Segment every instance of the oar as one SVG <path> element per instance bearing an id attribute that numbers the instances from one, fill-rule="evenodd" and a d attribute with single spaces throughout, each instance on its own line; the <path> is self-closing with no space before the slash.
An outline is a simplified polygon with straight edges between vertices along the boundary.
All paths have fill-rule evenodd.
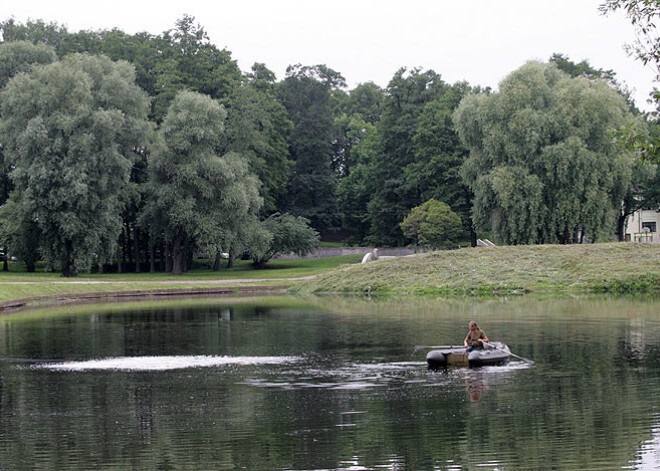
<path id="1" fill-rule="evenodd" d="M 514 354 L 509 351 L 508 351 L 493 344 L 482 340 L 482 344 L 488 345 L 499 350 L 506 352 L 512 356 L 519 359 L 534 365 L 534 361 Z"/>

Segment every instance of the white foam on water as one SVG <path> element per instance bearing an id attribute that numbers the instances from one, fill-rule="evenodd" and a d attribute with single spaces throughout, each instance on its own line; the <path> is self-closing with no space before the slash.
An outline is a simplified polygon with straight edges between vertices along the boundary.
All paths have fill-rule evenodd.
<path id="1" fill-rule="evenodd" d="M 81 361 L 41 364 L 33 365 L 33 368 L 37 368 L 62 371 L 114 370 L 125 371 L 161 371 L 179 369 L 235 365 L 259 365 L 292 363 L 300 360 L 300 357 L 280 356 L 268 356 L 256 357 L 244 356 L 240 357 L 226 356 L 144 356 L 142 357 L 120 357 Z"/>

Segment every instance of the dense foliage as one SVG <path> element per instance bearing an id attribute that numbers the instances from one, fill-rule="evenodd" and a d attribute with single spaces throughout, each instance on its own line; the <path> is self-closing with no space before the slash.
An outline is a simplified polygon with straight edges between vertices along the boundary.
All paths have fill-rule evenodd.
<path id="1" fill-rule="evenodd" d="M 616 148 L 608 131 L 624 124 L 630 115 L 624 99 L 604 82 L 570 77 L 551 65 L 530 62 L 510 75 L 501 83 L 500 92 L 489 96 L 474 95 L 463 101 L 455 114 L 459 133 L 470 149 L 470 157 L 463 166 L 463 176 L 476 194 L 473 210 L 476 225 L 481 228 L 493 227 L 507 243 L 518 244 L 541 243 L 580 243 L 585 234 L 593 240 L 606 239 L 611 235 L 622 200 L 631 183 L 633 160 L 629 153 Z"/>
<path id="2" fill-rule="evenodd" d="M 436 249 L 449 247 L 458 240 L 462 232 L 461 221 L 458 215 L 445 203 L 432 199 L 417 207 L 413 208 L 409 214 L 400 225 L 403 231 L 405 236 L 412 240 L 415 245 Z"/>
<path id="3" fill-rule="evenodd" d="M 120 229 L 121 194 L 129 178 L 136 151 L 147 143 L 149 127 L 147 122 L 148 104 L 146 94 L 135 85 L 133 68 L 127 62 L 113 62 L 106 57 L 76 54 L 67 56 L 61 61 L 36 69 L 30 74 L 20 74 L 11 79 L 1 94 L 2 121 L 0 128 L 5 162 L 12 167 L 11 177 L 16 189 L 11 195 L 20 209 L 19 217 L 34 224 L 40 235 L 41 254 L 50 266 L 59 266 L 65 276 L 74 275 L 80 270 L 88 271 L 95 257 L 102 261 L 111 257 Z"/>
<path id="4" fill-rule="evenodd" d="M 547 64 L 529 63 L 503 81 L 498 94 L 461 82 L 449 85 L 434 70 L 400 68 L 385 88 L 366 82 L 349 91 L 341 74 L 324 65 L 291 65 L 281 80 L 259 62 L 243 73 L 228 50 L 215 48 L 202 26 L 187 14 L 162 34 L 127 34 L 119 30 L 70 32 L 63 26 L 38 20 L 20 24 L 11 19 L 0 23 L 0 154 L 2 165 L 1 245 L 33 269 L 36 260 L 46 260 L 48 268 L 72 275 L 82 270 L 164 270 L 181 273 L 190 267 L 195 256 L 207 258 L 217 270 L 223 257 L 232 260 L 247 253 L 260 264 L 284 250 L 268 246 L 277 238 L 278 225 L 294 221 L 312 232 L 289 231 L 302 239 L 285 244 L 293 252 L 314 247 L 317 232 L 325 239 L 372 245 L 421 243 L 435 247 L 476 244 L 477 231 L 489 230 L 488 238 L 507 243 L 578 242 L 584 235 L 600 240 L 623 235 L 625 218 L 634 210 L 658 204 L 658 168 L 636 161 L 614 147 L 612 131 L 636 129 L 643 135 L 657 135 L 648 118 L 638 114 L 625 87 L 617 82 L 615 73 L 555 53 Z M 451 232 L 410 233 L 403 219 L 428 202 L 451 211 Z"/>
<path id="5" fill-rule="evenodd" d="M 221 105 L 206 95 L 188 91 L 184 91 L 177 94 L 169 108 L 159 132 L 159 140 L 150 159 L 150 179 L 147 185 L 148 203 L 144 213 L 144 224 L 149 226 L 152 234 L 163 238 L 172 251 L 172 273 L 179 274 L 185 271 L 186 254 L 195 249 L 214 255 L 230 247 L 240 229 L 236 225 L 253 226 L 257 224 L 256 214 L 262 204 L 258 194 L 258 180 L 249 171 L 246 159 L 240 154 L 233 152 L 221 155 L 224 138 L 224 124 L 226 113 Z"/>
<path id="6" fill-rule="evenodd" d="M 261 222 L 262 235 L 260 242 L 252 245 L 251 256 L 255 265 L 262 266 L 276 255 L 283 254 L 295 254 L 301 257 L 307 255 L 318 247 L 320 238 L 318 232 L 311 227 L 308 220 L 300 216 L 294 216 L 290 214 L 282 214 L 276 213 Z"/>
<path id="7" fill-rule="evenodd" d="M 332 170 L 332 131 L 333 117 L 331 105 L 331 90 L 345 85 L 344 79 L 337 72 L 320 65 L 309 67 L 297 65 L 289 67 L 286 78 L 278 87 L 278 94 L 293 122 L 294 127 L 289 140 L 289 148 L 291 159 L 294 163 L 283 203 L 284 208 L 295 215 L 304 217 L 310 220 L 313 226 L 323 231 L 333 228 L 337 218 L 335 201 L 337 177 Z"/>
<path id="8" fill-rule="evenodd" d="M 623 10 L 635 28 L 636 40 L 631 44 L 626 45 L 627 52 L 647 66 L 652 66 L 656 73 L 655 82 L 660 81 L 660 37 L 656 24 L 660 10 L 660 0 L 607 0 L 600 6 L 601 12 L 607 13 L 619 10 Z M 655 130 L 648 133 L 645 128 L 640 128 L 636 126 L 627 126 L 620 129 L 617 134 L 619 143 L 640 155 L 642 159 L 660 163 L 660 134 L 657 130 L 660 125 L 660 90 L 655 87 L 651 94 L 650 100 L 655 106 L 654 112 L 650 113 L 649 119 Z"/>

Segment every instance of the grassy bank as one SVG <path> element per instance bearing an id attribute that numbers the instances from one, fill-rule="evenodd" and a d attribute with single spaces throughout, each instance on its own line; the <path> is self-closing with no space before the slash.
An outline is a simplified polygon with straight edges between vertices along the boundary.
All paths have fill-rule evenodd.
<path id="1" fill-rule="evenodd" d="M 192 270 L 180 276 L 163 273 L 86 274 L 82 274 L 75 278 L 62 278 L 58 273 L 26 273 L 20 264 L 11 264 L 9 272 L 0 272 L 0 304 L 26 298 L 65 296 L 73 296 L 94 293 L 141 292 L 169 290 L 213 289 L 221 287 L 249 286 L 253 285 L 266 286 L 289 286 L 293 284 L 292 278 L 299 278 L 318 274 L 346 264 L 360 261 L 361 255 L 351 255 L 321 259 L 272 261 L 263 269 L 256 269 L 247 261 L 241 261 L 234 267 L 217 271 L 202 269 Z"/>
<path id="2" fill-rule="evenodd" d="M 645 292 L 660 293 L 660 244 L 609 243 L 605 244 L 562 246 L 556 245 L 483 248 L 471 248 L 380 260 L 360 265 L 361 254 L 312 260 L 286 260 L 271 262 L 266 269 L 254 269 L 249 262 L 241 262 L 234 267 L 216 272 L 203 269 L 192 270 L 178 277 L 162 273 L 88 274 L 72 279 L 63 278 L 55 273 L 24 273 L 19 265 L 11 266 L 11 272 L 0 272 L 0 304 L 31 298 L 33 304 L 40 304 L 39 298 L 138 292 L 142 295 L 170 290 L 188 291 L 226 288 L 227 292 L 257 286 L 266 286 L 301 294 L 324 293 L 345 293 L 436 296 L 459 295 L 482 295 L 536 292 Z M 312 275 L 316 278 L 298 280 Z"/>
<path id="3" fill-rule="evenodd" d="M 452 251 L 442 251 L 393 259 L 380 260 L 362 265 L 344 266 L 322 274 L 314 279 L 298 282 L 292 291 L 299 293 L 350 293 L 436 295 L 508 293 L 522 293 L 542 291 L 573 292 L 581 291 L 604 292 L 660 292 L 660 244 L 607 243 L 603 244 L 562 246 L 558 245 L 524 246 L 485 248 L 470 248 Z"/>

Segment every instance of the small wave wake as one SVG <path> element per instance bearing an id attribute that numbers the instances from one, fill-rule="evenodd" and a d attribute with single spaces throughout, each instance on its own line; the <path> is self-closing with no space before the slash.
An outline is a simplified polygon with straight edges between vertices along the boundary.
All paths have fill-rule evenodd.
<path id="1" fill-rule="evenodd" d="M 300 357 L 280 356 L 240 356 L 236 357 L 230 356 L 144 356 L 142 357 L 119 357 L 81 361 L 74 361 L 58 363 L 48 363 L 33 365 L 32 368 L 36 368 L 63 371 L 113 370 L 124 371 L 160 371 L 180 369 L 236 365 L 253 365 L 284 364 L 299 361 Z"/>

